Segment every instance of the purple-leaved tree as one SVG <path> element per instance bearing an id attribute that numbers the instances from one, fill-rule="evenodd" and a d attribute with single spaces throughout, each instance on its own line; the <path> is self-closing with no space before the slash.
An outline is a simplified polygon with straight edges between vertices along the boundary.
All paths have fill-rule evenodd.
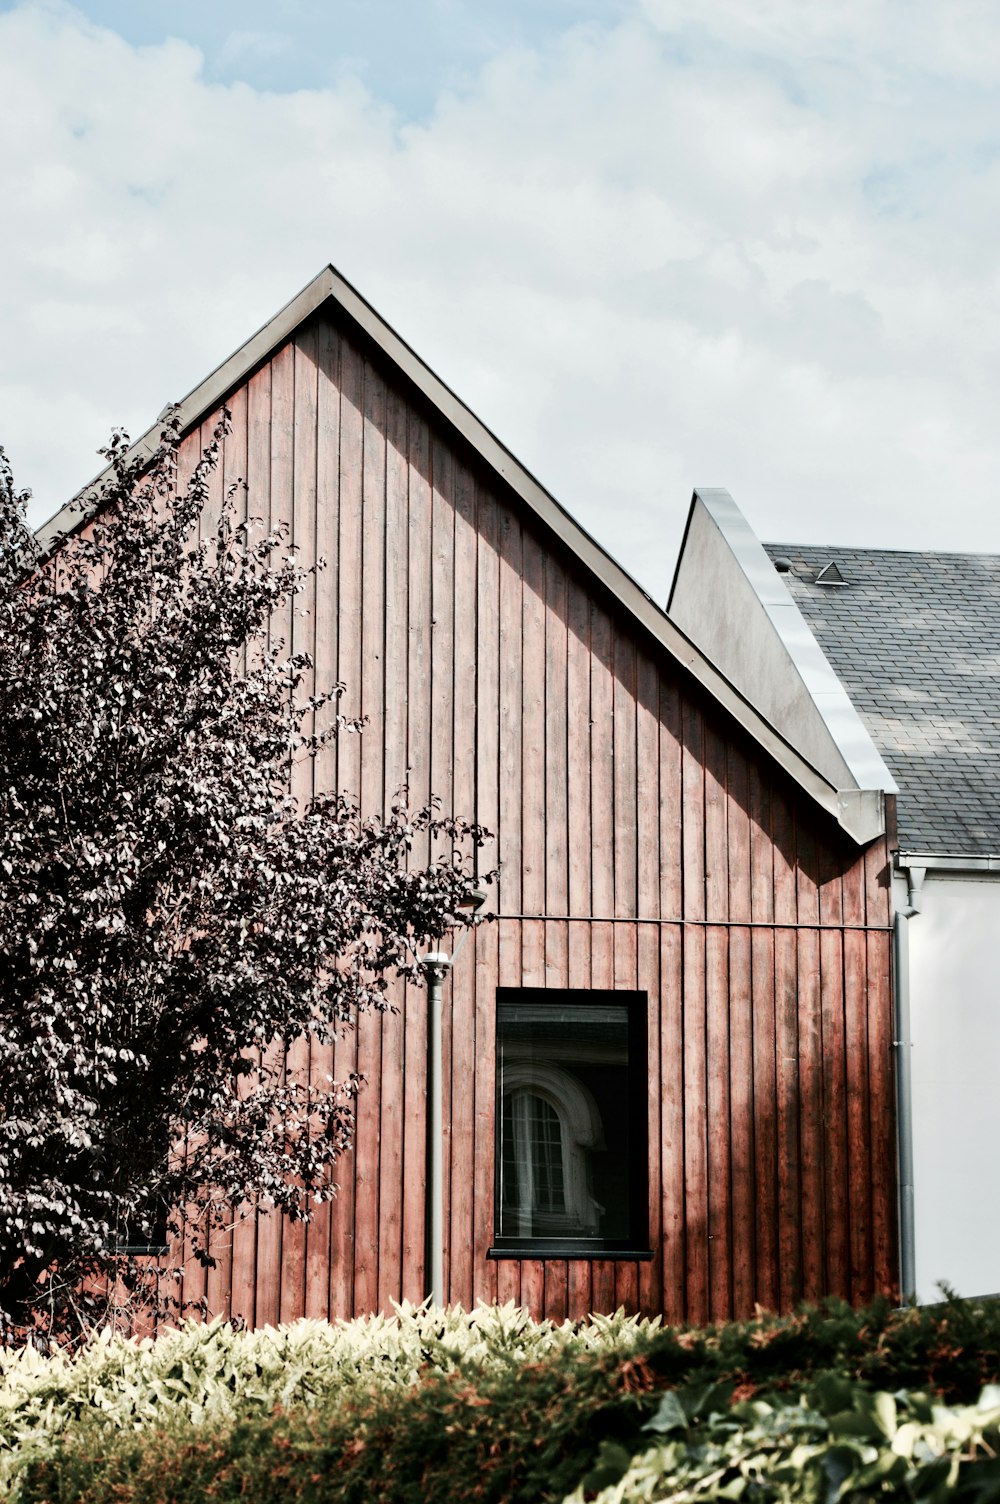
<path id="1" fill-rule="evenodd" d="M 300 808 L 289 791 L 291 765 L 361 728 L 337 714 L 339 685 L 313 694 L 310 659 L 268 639 L 268 620 L 301 591 L 306 577 L 283 535 L 237 521 L 231 497 L 216 522 L 206 511 L 222 427 L 187 486 L 178 487 L 178 424 L 171 418 L 153 462 L 130 459 L 125 435 L 113 436 L 95 514 L 51 559 L 37 560 L 24 504 L 0 450 L 0 1310 L 9 1332 L 65 1325 L 98 1276 L 136 1278 L 145 1261 L 125 1260 L 121 1247 L 154 1238 L 157 1221 L 183 1207 L 206 1260 L 209 1229 L 250 1197 L 300 1218 L 333 1193 L 336 1161 L 351 1139 L 357 1078 L 308 1084 L 283 1078 L 272 1041 L 306 1036 L 327 1044 L 364 1010 L 386 1008 L 390 978 L 420 979 L 415 950 L 449 925 L 470 923 L 459 906 L 476 886 L 469 857 L 488 837 L 479 827 L 428 807 L 365 818 L 348 798 L 330 792 Z M 446 855 L 428 865 L 414 859 L 429 841 Z"/>

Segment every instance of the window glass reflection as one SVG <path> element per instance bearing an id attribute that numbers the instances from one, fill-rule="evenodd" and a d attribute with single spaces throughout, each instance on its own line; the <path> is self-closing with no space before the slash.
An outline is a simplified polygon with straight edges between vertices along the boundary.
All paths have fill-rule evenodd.
<path id="1" fill-rule="evenodd" d="M 628 1239 L 630 1218 L 629 1127 L 629 1044 L 628 1007 L 614 1002 L 557 1003 L 499 1001 L 497 1019 L 500 1155 L 499 1235 L 512 1238 Z"/>

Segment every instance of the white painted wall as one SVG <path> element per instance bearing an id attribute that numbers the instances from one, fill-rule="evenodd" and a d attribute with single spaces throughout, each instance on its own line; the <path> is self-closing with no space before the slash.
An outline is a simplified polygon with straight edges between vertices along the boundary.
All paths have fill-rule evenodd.
<path id="1" fill-rule="evenodd" d="M 929 873 L 924 882 L 921 913 L 909 921 L 914 1155 L 914 1200 L 917 1290 L 920 1301 L 940 1299 L 936 1282 L 942 1279 L 964 1296 L 1000 1293 L 1000 972 L 997 958 L 1000 939 L 1000 874 L 975 878 Z M 897 905 L 905 907 L 905 891 L 896 894 Z"/>

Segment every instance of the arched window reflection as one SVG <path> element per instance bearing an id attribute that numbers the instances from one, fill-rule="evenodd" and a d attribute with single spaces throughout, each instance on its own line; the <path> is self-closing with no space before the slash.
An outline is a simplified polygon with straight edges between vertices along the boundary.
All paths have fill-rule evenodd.
<path id="1" fill-rule="evenodd" d="M 518 1236 L 588 1236 L 596 1232 L 604 1209 L 592 1195 L 590 1152 L 604 1148 L 603 1123 L 596 1102 L 583 1082 L 568 1071 L 546 1060 L 515 1058 L 507 1064 L 502 1087 L 501 1218 L 505 1232 Z"/>
<path id="2" fill-rule="evenodd" d="M 544 1097 L 530 1090 L 520 1090 L 507 1093 L 503 1105 L 503 1195 L 505 1208 L 512 1212 L 526 1211 L 538 1215 L 563 1215 L 566 1211 L 563 1164 L 563 1135 L 558 1112 Z"/>

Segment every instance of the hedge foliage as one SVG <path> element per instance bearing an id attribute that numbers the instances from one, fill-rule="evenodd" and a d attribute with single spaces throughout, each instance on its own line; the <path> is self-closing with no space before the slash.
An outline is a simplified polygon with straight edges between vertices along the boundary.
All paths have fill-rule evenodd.
<path id="1" fill-rule="evenodd" d="M 70 1358 L 12 1351 L 0 1357 L 0 1484 L 15 1488 L 20 1504 L 194 1504 L 198 1501 L 289 1499 L 328 1504 L 462 1504 L 522 1504 L 721 1499 L 830 1501 L 1000 1497 L 1000 1390 L 987 1387 L 1000 1377 L 1000 1303 L 950 1303 L 935 1309 L 893 1311 L 886 1303 L 861 1312 L 830 1302 L 789 1316 L 687 1331 L 618 1315 L 575 1326 L 535 1323 L 511 1305 L 464 1312 L 402 1308 L 396 1317 L 332 1324 L 308 1322 L 250 1333 L 192 1323 L 142 1344 L 105 1336 Z"/>

